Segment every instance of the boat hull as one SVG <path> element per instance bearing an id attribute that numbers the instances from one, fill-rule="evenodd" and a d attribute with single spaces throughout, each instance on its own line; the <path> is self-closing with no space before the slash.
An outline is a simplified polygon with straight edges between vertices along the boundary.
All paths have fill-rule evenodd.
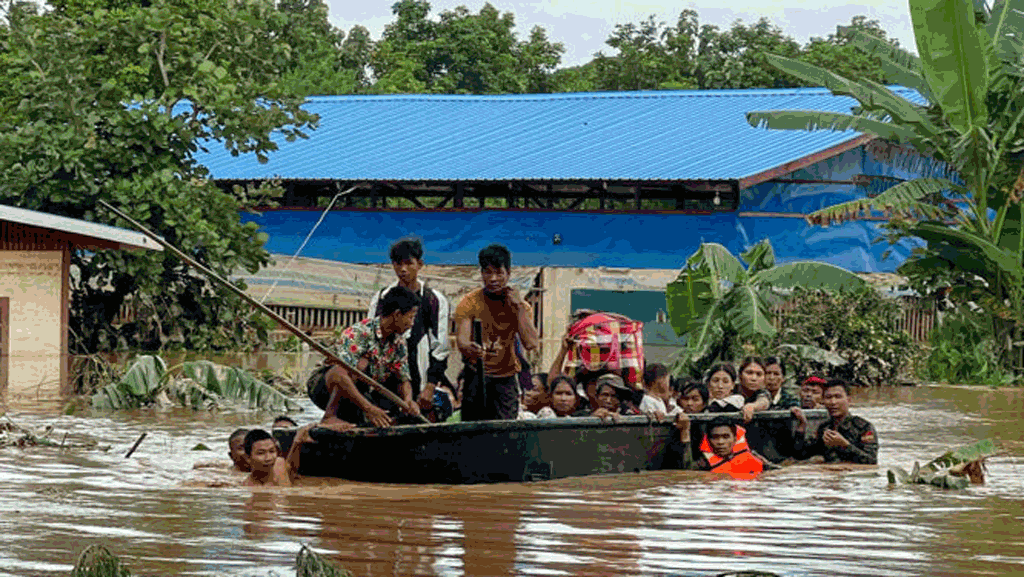
<path id="1" fill-rule="evenodd" d="M 452 484 L 534 481 L 593 475 L 636 472 L 678 467 L 678 432 L 673 423 L 654 422 L 645 416 L 619 418 L 615 423 L 592 418 L 481 422 L 399 426 L 383 429 L 363 429 L 342 433 L 316 427 L 310 432 L 316 442 L 302 447 L 299 472 L 303 475 L 333 477 L 366 482 Z M 789 439 L 778 440 L 779 435 L 790 435 L 794 424 L 788 412 L 757 413 L 755 422 L 748 425 L 748 439 L 753 449 L 771 460 L 780 460 L 786 456 L 780 449 L 790 445 Z M 705 423 L 716 415 L 692 415 L 693 446 L 700 441 Z M 807 411 L 812 428 L 826 417 L 824 411 Z M 286 451 L 294 431 L 275 431 Z"/>

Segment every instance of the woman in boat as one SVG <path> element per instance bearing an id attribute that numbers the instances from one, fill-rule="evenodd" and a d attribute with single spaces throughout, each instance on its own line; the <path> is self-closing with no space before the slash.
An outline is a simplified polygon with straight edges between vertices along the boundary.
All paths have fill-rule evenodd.
<path id="1" fill-rule="evenodd" d="M 626 386 L 622 378 L 618 375 L 611 373 L 598 377 L 596 383 L 596 391 L 598 408 L 591 413 L 592 416 L 604 419 L 613 419 L 618 415 L 637 415 L 642 414 L 633 401 L 635 391 Z"/>
<path id="2" fill-rule="evenodd" d="M 566 417 L 589 416 L 590 412 L 587 408 L 580 408 L 583 400 L 577 392 L 574 380 L 570 377 L 566 375 L 559 375 L 551 381 L 551 407 L 557 417 Z"/>
<path id="3" fill-rule="evenodd" d="M 764 376 L 765 361 L 758 357 L 747 356 L 740 365 L 737 393 L 743 396 L 744 402 L 741 410 L 744 421 L 748 423 L 752 420 L 754 412 L 767 411 L 771 405 L 771 398 L 765 387 Z"/>
<path id="4" fill-rule="evenodd" d="M 531 387 L 523 391 L 521 399 L 521 406 L 518 420 L 538 418 L 544 419 L 556 417 L 556 415 L 550 406 L 551 400 L 550 391 L 547 385 L 547 375 L 543 373 L 533 374 Z"/>
<path id="5" fill-rule="evenodd" d="M 706 384 L 709 394 L 709 401 L 707 405 L 707 412 L 735 412 L 741 410 L 743 403 L 743 397 L 735 393 L 737 374 L 735 368 L 729 363 L 721 363 L 713 366 L 709 371 Z"/>
<path id="6" fill-rule="evenodd" d="M 785 376 L 785 366 L 781 358 L 773 357 L 767 357 L 764 359 L 765 365 L 765 375 L 764 379 L 765 385 L 765 389 L 769 392 L 771 403 L 770 410 L 787 410 L 800 404 L 800 400 L 783 387 Z"/>

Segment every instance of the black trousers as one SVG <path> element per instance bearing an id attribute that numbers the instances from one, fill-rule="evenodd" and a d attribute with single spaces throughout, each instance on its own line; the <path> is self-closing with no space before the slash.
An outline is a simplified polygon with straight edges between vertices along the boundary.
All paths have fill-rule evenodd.
<path id="1" fill-rule="evenodd" d="M 385 396 L 357 382 L 356 387 L 370 402 L 386 411 L 398 424 L 419 423 L 419 420 L 401 411 L 399 407 Z M 330 392 L 326 383 L 326 375 L 331 366 L 325 365 L 314 370 L 307 380 L 307 389 L 308 395 L 312 402 L 321 409 L 325 409 L 330 399 Z M 364 412 L 350 400 L 343 397 L 336 412 L 336 416 L 341 419 L 362 426 L 373 426 L 366 418 Z M 392 376 L 381 384 L 396 394 L 400 396 L 399 389 L 401 384 L 396 377 Z"/>
<path id="2" fill-rule="evenodd" d="M 473 372 L 468 374 L 464 389 L 461 413 L 463 421 L 508 420 L 516 420 L 519 410 L 519 387 L 517 375 L 502 377 L 485 376 L 482 381 L 477 373 Z"/>

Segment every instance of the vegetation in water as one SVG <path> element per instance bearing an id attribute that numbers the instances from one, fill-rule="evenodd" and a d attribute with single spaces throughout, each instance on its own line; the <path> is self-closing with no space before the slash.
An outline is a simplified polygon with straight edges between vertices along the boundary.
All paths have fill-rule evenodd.
<path id="1" fill-rule="evenodd" d="M 92 395 L 92 408 L 108 410 L 121 410 L 153 405 L 178 406 L 195 409 L 217 409 L 240 404 L 246 408 L 289 412 L 301 410 L 299 406 L 280 391 L 260 381 L 242 369 L 220 365 L 207 361 L 187 361 L 171 371 L 159 356 L 143 355 L 135 359 L 119 381 L 103 387 Z"/>
<path id="2" fill-rule="evenodd" d="M 991 330 L 993 345 L 1002 368 L 1024 372 L 1024 233 L 1021 202 L 1024 191 L 1024 74 L 1019 64 L 1024 53 L 1024 4 L 1019 0 L 995 0 L 992 5 L 966 0 L 909 0 L 918 57 L 859 30 L 848 35 L 853 44 L 879 59 L 901 85 L 914 88 L 926 102 L 922 104 L 903 97 L 871 79 L 846 77 L 831 70 L 777 55 L 767 57 L 776 68 L 828 88 L 835 94 L 853 97 L 861 104 L 850 114 L 808 111 L 764 111 L 747 113 L 751 125 L 793 130 L 857 130 L 893 144 L 878 149 L 895 164 L 926 172 L 926 177 L 900 182 L 879 194 L 822 209 L 808 218 L 821 225 L 869 216 L 887 216 L 890 239 L 916 237 L 927 243 L 898 268 L 920 294 L 946 293 L 957 308 L 980 312 Z"/>
<path id="3" fill-rule="evenodd" d="M 999 449 L 991 439 L 986 439 L 973 444 L 953 449 L 922 466 L 918 461 L 914 463 L 913 469 L 909 472 L 899 467 L 892 467 L 886 472 L 890 484 L 926 484 L 949 489 L 963 489 L 972 484 L 984 484 L 985 460 L 999 453 Z"/>
<path id="4" fill-rule="evenodd" d="M 129 569 L 123 565 L 120 559 L 103 546 L 94 544 L 87 547 L 81 553 L 71 573 L 71 577 L 132 577 Z"/>
<path id="5" fill-rule="evenodd" d="M 123 564 L 119 558 L 102 545 L 90 545 L 81 553 L 71 573 L 71 577 L 132 577 L 129 569 Z M 328 561 L 314 551 L 307 544 L 302 546 L 296 558 L 296 577 L 351 577 L 351 573 L 335 564 Z"/>
<path id="6" fill-rule="evenodd" d="M 923 351 L 908 334 L 897 327 L 897 321 L 902 310 L 898 301 L 884 296 L 876 289 L 866 286 L 854 290 L 835 292 L 798 288 L 794 290 L 781 316 L 779 330 L 764 350 L 776 352 L 786 360 L 792 374 L 820 373 L 847 380 L 852 383 L 865 386 L 892 385 L 906 378 Z"/>
<path id="7" fill-rule="evenodd" d="M 923 363 L 922 376 L 930 380 L 955 384 L 1011 385 L 1020 380 L 1001 365 L 991 330 L 991 326 L 981 315 L 964 310 L 958 310 L 944 316 L 940 324 L 932 330 L 929 336 L 930 348 Z"/>

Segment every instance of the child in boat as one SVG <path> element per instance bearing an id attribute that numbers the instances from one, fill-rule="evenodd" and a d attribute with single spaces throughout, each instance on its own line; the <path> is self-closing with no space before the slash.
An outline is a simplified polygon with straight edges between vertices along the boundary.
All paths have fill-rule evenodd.
<path id="1" fill-rule="evenodd" d="M 736 383 L 736 369 L 729 363 L 721 363 L 713 366 L 709 371 L 706 384 L 709 394 L 709 401 L 707 407 L 707 412 L 735 412 L 741 410 L 743 403 L 743 397 L 735 393 Z"/>
<path id="2" fill-rule="evenodd" d="M 709 393 L 707 387 L 700 381 L 689 379 L 682 385 L 682 389 L 679 398 L 678 405 L 683 412 L 691 414 L 701 413 L 706 410 L 709 399 Z"/>
<path id="3" fill-rule="evenodd" d="M 745 438 L 745 433 L 743 429 L 724 416 L 713 419 L 707 426 L 707 434 L 702 442 L 701 452 L 704 454 L 694 463 L 689 449 L 690 437 L 690 421 L 685 413 L 680 413 L 676 420 L 676 425 L 679 430 L 679 455 L 682 459 L 682 468 L 716 473 L 727 474 L 737 479 L 754 479 L 764 470 L 764 463 L 751 452 Z"/>
<path id="4" fill-rule="evenodd" d="M 245 434 L 244 445 L 245 454 L 251 468 L 251 473 L 243 482 L 243 486 L 291 486 L 292 482 L 291 475 L 288 464 L 285 459 L 280 457 L 278 445 L 275 439 L 266 431 L 262 429 L 254 429 Z"/>
<path id="5" fill-rule="evenodd" d="M 670 384 L 670 375 L 666 366 L 659 363 L 651 363 L 646 365 L 643 375 L 645 393 L 639 407 L 640 412 L 654 416 L 660 420 L 668 416 L 673 416 L 680 411 L 674 401 Z"/>
<path id="6" fill-rule="evenodd" d="M 800 393 L 800 406 L 804 409 L 812 409 L 821 407 L 822 393 L 822 387 L 827 381 L 819 376 L 813 375 L 802 381 Z"/>

